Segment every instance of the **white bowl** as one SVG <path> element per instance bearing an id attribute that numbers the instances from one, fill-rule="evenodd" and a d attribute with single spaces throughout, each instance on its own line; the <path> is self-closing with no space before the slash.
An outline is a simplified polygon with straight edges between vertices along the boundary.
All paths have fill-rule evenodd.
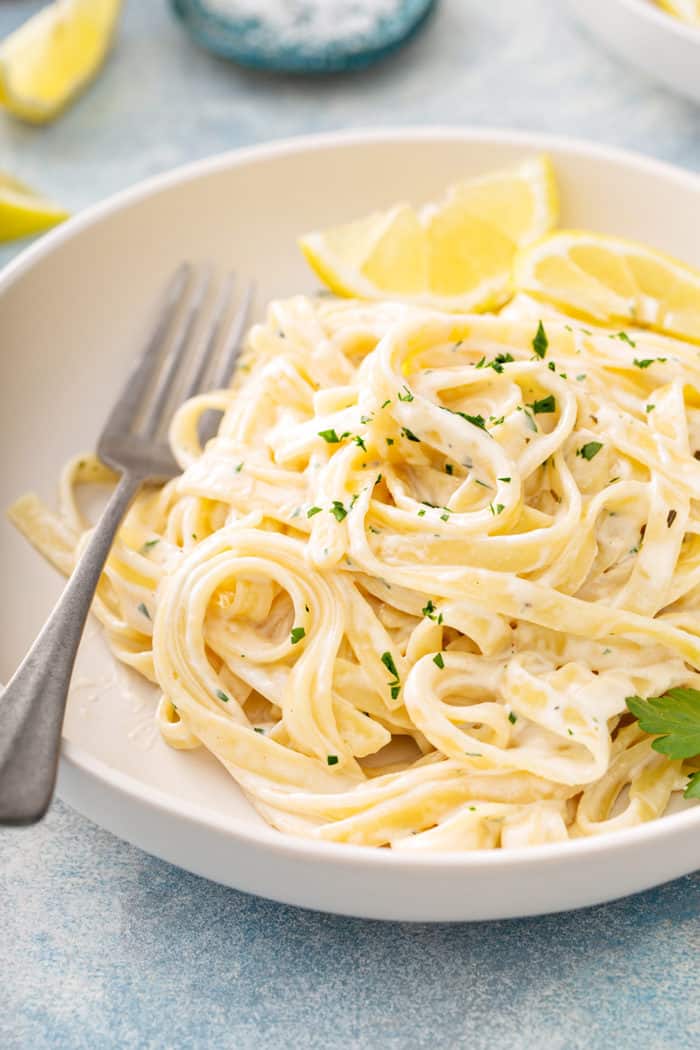
<path id="1" fill-rule="evenodd" d="M 610 49 L 635 66 L 646 75 L 659 80 L 672 89 L 700 103 L 700 29 L 669 14 L 650 0 L 569 0 L 572 8 L 581 21 Z"/>
<path id="2" fill-rule="evenodd" d="M 638 237 L 700 266 L 700 180 L 680 171 L 641 158 L 565 140 L 513 133 L 440 129 L 402 130 L 306 138 L 240 151 L 201 162 L 147 182 L 76 217 L 25 252 L 0 275 L 1 380 L 0 385 L 0 446 L 3 450 L 0 506 L 32 486 L 51 499 L 62 462 L 78 450 L 90 448 L 142 334 L 161 284 L 176 262 L 186 257 L 236 266 L 259 280 L 262 300 L 315 286 L 294 243 L 298 232 L 361 214 L 402 198 L 427 200 L 451 181 L 515 162 L 525 154 L 545 150 L 552 154 L 560 181 L 564 223 Z M 152 720 L 153 697 L 109 658 L 96 625 L 88 626 L 67 712 L 59 786 L 61 797 L 92 820 L 151 853 L 222 883 L 296 905 L 366 917 L 408 920 L 461 920 L 518 916 L 577 907 L 618 897 L 687 873 L 700 865 L 700 807 L 669 815 L 656 822 L 609 836 L 521 850 L 420 856 L 284 837 L 261 821 L 217 762 L 206 752 L 173 752 L 155 735 Z M 39 627 L 62 583 L 4 522 L 0 527 L 0 578 L 3 582 L 4 613 L 0 644 L 0 676 L 8 676 Z"/>

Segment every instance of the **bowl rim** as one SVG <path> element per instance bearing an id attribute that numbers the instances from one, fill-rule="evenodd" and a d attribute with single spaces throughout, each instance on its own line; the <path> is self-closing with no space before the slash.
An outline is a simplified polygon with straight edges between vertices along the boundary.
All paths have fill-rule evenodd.
<path id="1" fill-rule="evenodd" d="M 700 831 L 700 805 L 640 825 L 565 842 L 509 849 L 416 853 L 292 836 L 270 827 L 233 816 L 225 816 L 201 804 L 181 799 L 173 800 L 166 792 L 114 768 L 63 737 L 61 763 L 73 773 L 94 779 L 120 797 L 169 818 L 192 824 L 230 840 L 241 840 L 281 856 L 298 857 L 335 866 L 385 868 L 417 871 L 424 868 L 476 870 L 554 864 L 605 852 L 614 853 Z M 65 242 L 125 208 L 178 185 L 233 168 L 300 153 L 389 143 L 438 141 L 491 144 L 520 147 L 525 150 L 573 154 L 631 168 L 696 192 L 700 204 L 700 176 L 671 164 L 627 150 L 589 142 L 574 137 L 473 126 L 408 126 L 361 128 L 290 137 L 231 150 L 193 161 L 147 178 L 84 209 L 22 251 L 0 271 L 0 297 L 8 292 L 14 283 Z"/>

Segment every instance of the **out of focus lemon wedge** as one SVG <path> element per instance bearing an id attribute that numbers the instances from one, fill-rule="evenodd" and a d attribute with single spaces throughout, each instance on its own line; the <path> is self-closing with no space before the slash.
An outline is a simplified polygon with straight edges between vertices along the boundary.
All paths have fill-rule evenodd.
<path id="1" fill-rule="evenodd" d="M 100 68 L 113 38 L 122 0 L 57 0 L 30 18 L 0 44 L 0 102 L 15 116 L 33 123 L 43 123 L 55 117 L 88 83 Z"/>
<path id="2" fill-rule="evenodd" d="M 567 311 L 603 324 L 629 324 L 648 328 L 700 343 L 700 272 L 673 258 L 637 243 L 618 238 L 577 231 L 559 231 L 521 251 L 515 265 L 515 282 L 518 289 Z"/>
<path id="3" fill-rule="evenodd" d="M 700 25 L 700 0 L 658 0 L 659 6 L 663 7 L 670 13 L 675 15 L 681 19 L 688 22 Z"/>
<path id="4" fill-rule="evenodd" d="M 34 191 L 23 183 L 0 171 L 0 241 L 7 241 L 31 235 L 42 231 L 64 220 L 69 215 L 66 211 Z"/>
<path id="5" fill-rule="evenodd" d="M 337 294 L 370 299 L 390 298 L 448 310 L 487 310 L 503 304 L 512 294 L 512 266 L 517 249 L 548 232 L 556 221 L 558 208 L 556 186 L 550 162 L 546 157 L 536 157 L 512 169 L 452 185 L 442 201 L 416 209 L 404 203 L 344 225 L 311 233 L 299 239 L 301 248 L 316 274 Z"/>

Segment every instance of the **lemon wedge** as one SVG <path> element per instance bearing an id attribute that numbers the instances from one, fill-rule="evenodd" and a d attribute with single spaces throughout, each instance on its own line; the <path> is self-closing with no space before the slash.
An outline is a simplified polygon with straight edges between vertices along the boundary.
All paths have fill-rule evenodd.
<path id="1" fill-rule="evenodd" d="M 605 324 L 630 324 L 648 328 L 700 343 L 700 272 L 671 257 L 632 241 L 580 231 L 562 231 L 549 236 L 520 252 L 516 262 L 514 275 L 517 289 L 583 317 Z"/>
<path id="2" fill-rule="evenodd" d="M 551 165 L 547 157 L 536 157 L 509 171 L 499 172 L 451 186 L 441 202 L 428 204 L 418 210 L 404 203 L 338 227 L 307 234 L 300 239 L 300 247 L 312 268 L 327 286 L 340 295 L 371 299 L 391 298 L 448 310 L 487 310 L 501 305 L 512 295 L 512 265 L 518 247 L 540 237 L 554 226 L 558 212 L 556 185 Z"/>
<path id="3" fill-rule="evenodd" d="M 122 0 L 57 0 L 30 18 L 0 44 L 0 101 L 13 115 L 33 123 L 42 123 L 53 118 L 83 89 L 100 68 L 112 40 Z"/>
<path id="4" fill-rule="evenodd" d="M 700 0 L 658 0 L 659 6 L 663 7 L 670 13 L 685 21 L 700 25 Z"/>
<path id="5" fill-rule="evenodd" d="M 0 172 L 0 241 L 7 241 L 40 232 L 64 220 L 69 215 L 66 211 L 37 193 L 21 182 L 6 174 Z"/>

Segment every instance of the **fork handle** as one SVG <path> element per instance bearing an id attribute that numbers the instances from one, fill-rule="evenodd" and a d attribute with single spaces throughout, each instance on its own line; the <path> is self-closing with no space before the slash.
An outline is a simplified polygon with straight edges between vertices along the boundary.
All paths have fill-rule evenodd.
<path id="1" fill-rule="evenodd" d="M 105 563 L 118 528 L 143 479 L 126 472 L 121 478 L 98 522 L 84 552 L 52 613 L 0 698 L 0 825 L 26 825 L 38 821 L 48 809 L 55 787 L 63 718 L 73 667 L 89 610 Z"/>

